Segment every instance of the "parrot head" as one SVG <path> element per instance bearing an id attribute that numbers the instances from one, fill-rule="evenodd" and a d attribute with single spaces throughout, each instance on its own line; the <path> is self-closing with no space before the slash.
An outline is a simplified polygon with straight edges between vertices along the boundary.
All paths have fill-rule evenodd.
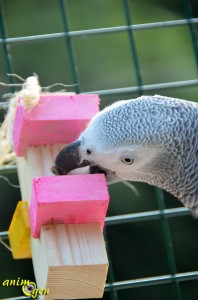
<path id="1" fill-rule="evenodd" d="M 197 135 L 198 125 L 198 105 L 188 101 L 159 96 L 143 96 L 136 99 L 117 102 L 98 113 L 91 121 L 88 126 L 78 139 L 61 150 L 57 156 L 53 170 L 54 174 L 62 175 L 67 174 L 78 168 L 89 167 L 89 173 L 104 173 L 109 183 L 118 181 L 127 180 L 145 182 L 149 184 L 157 186 L 171 193 L 179 199 L 196 214 L 198 214 L 198 190 L 197 186 L 198 174 L 198 139 Z"/>

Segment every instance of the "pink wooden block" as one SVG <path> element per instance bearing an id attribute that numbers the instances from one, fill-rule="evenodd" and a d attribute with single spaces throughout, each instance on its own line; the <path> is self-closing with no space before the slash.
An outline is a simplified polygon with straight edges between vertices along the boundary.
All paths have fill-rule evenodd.
<path id="1" fill-rule="evenodd" d="M 32 146 L 48 144 L 54 144 L 69 143 L 75 140 L 85 128 L 94 115 L 99 111 L 99 99 L 98 95 L 90 94 L 69 95 L 63 94 L 47 94 L 41 96 L 39 104 L 29 112 L 25 111 L 23 107 L 20 104 L 20 99 L 16 112 L 15 120 L 13 128 L 13 136 L 14 148 L 17 156 L 23 156 L 25 151 L 26 146 L 30 145 Z"/>
<path id="2" fill-rule="evenodd" d="M 109 195 L 104 174 L 85 174 L 81 175 L 51 176 L 40 177 L 34 178 L 33 183 L 31 202 L 29 211 L 32 236 L 39 239 L 41 226 L 45 224 L 64 223 L 68 224 L 79 223 L 100 223 L 102 229 L 103 227 L 109 201 Z"/>

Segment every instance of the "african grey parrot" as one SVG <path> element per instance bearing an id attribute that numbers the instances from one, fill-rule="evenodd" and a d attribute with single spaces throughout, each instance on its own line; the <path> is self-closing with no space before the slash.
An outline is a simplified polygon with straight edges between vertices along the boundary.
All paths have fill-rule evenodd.
<path id="1" fill-rule="evenodd" d="M 61 175 L 66 174 L 74 169 L 86 166 L 91 166 L 90 168 L 93 172 L 100 170 L 106 174 L 107 181 L 120 180 L 125 180 L 145 182 L 149 184 L 157 186 L 169 192 L 178 198 L 184 205 L 190 209 L 194 216 L 198 217 L 198 103 L 156 95 L 154 96 L 142 96 L 136 99 L 124 101 L 119 101 L 106 108 L 94 116 L 89 125 L 76 141 L 67 146 L 57 155 L 53 169 L 54 173 Z"/>

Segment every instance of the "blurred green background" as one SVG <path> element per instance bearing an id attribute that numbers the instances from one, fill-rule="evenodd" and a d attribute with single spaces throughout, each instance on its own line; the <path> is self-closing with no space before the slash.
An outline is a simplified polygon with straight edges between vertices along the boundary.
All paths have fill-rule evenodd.
<path id="1" fill-rule="evenodd" d="M 117 89 L 138 86 L 137 72 L 136 67 L 138 62 L 140 69 L 139 79 L 143 85 L 150 85 L 191 80 L 197 80 L 197 73 L 198 67 L 196 57 L 197 53 L 197 22 L 191 29 L 188 24 L 180 26 L 135 30 L 134 34 L 136 61 L 131 50 L 129 35 L 127 31 L 96 34 L 92 35 L 86 34 L 75 36 L 70 39 L 74 53 L 76 64 L 75 70 L 80 92 L 86 92 Z M 116 0 L 69 0 L 65 1 L 51 0 L 46 1 L 34 0 L 0 0 L 1 14 L 4 18 L 7 38 L 11 38 L 10 43 L 7 48 L 10 54 L 9 58 L 12 63 L 12 71 L 25 78 L 30 77 L 34 71 L 39 75 L 41 86 L 48 86 L 57 82 L 74 85 L 75 81 L 73 74 L 70 54 L 68 50 L 68 38 L 62 37 L 48 39 L 36 39 L 14 42 L 14 38 L 59 33 L 64 32 L 65 28 L 61 11 L 61 3 L 64 3 L 67 15 L 68 31 L 74 31 L 123 26 L 127 25 L 124 5 L 126 1 Z M 108 239 L 115 281 L 163 275 L 170 273 L 168 265 L 163 234 L 160 220 L 154 220 L 107 226 L 106 231 Z M 198 17 L 198 0 L 130 0 L 127 11 L 134 25 L 159 22 L 173 21 L 187 18 L 187 7 L 191 6 L 193 19 Z M 169 219 L 169 224 L 177 268 L 177 272 L 188 272 L 198 270 L 198 243 L 197 236 L 198 222 L 188 215 Z M 154 188 L 145 184 L 135 183 L 141 196 L 136 196 L 127 186 L 120 184 L 110 186 L 111 202 L 108 212 L 108 216 L 149 211 L 159 209 Z M 0 244 L 0 299 L 15 297 L 22 295 L 20 288 L 12 287 L 8 289 L 1 286 L 2 282 L 6 279 L 28 278 L 34 280 L 31 260 L 13 260 L 11 254 Z M 171 284 L 158 285 L 117 291 L 117 297 L 109 292 L 104 293 L 104 299 L 165 300 L 175 300 Z M 0 178 L 0 231 L 7 231 L 17 202 L 21 199 L 19 189 L 10 187 L 6 181 Z M 143 94 L 159 94 L 197 101 L 198 85 L 188 86 L 182 85 L 177 88 L 158 89 L 154 87 Z M 101 92 L 101 109 L 118 99 L 128 99 L 137 97 L 142 92 L 111 92 Z M 183 300 L 197 300 L 198 288 L 198 279 L 180 283 L 181 292 Z M 0 42 L 0 82 L 10 82 L 5 74 L 9 71 L 6 56 L 6 50 L 4 44 Z M 171 195 L 164 193 L 166 208 L 179 207 L 180 203 Z M 18 183 L 16 171 L 1 169 L 0 174 L 7 177 L 14 184 Z M 10 92 L 9 88 L 0 87 L 0 95 Z M 0 121 L 4 119 L 5 111 L 0 109 Z M 66 90 L 75 90 L 75 86 Z M 1 29 L 1 39 L 4 35 Z"/>

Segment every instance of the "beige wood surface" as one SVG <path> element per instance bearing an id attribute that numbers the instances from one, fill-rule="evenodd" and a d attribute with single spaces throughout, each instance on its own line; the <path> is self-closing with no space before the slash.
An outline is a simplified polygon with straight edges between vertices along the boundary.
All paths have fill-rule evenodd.
<path id="1" fill-rule="evenodd" d="M 40 239 L 31 239 L 32 257 L 36 280 L 38 288 L 44 289 L 45 288 L 49 289 L 49 295 L 38 297 L 41 299 L 51 300 L 56 299 L 74 299 L 101 298 L 103 294 L 108 268 L 108 262 L 103 235 L 98 223 L 90 224 L 68 224 L 44 225 L 41 230 L 41 235 Z M 50 169 L 53 164 L 56 155 L 64 145 L 47 145 L 49 146 L 28 147 L 25 158 L 17 157 L 18 174 L 21 188 L 22 198 L 30 203 L 32 184 L 33 177 L 44 176 L 53 176 Z"/>

